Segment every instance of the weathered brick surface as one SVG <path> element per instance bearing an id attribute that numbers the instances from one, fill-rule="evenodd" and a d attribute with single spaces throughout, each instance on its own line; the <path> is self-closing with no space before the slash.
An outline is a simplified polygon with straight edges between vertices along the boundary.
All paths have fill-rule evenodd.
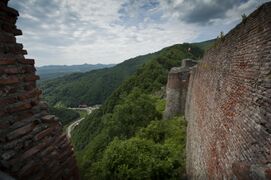
<path id="1" fill-rule="evenodd" d="M 39 77 L 35 75 L 34 59 L 24 59 L 25 51 L 22 44 L 16 43 L 15 35 L 22 35 L 21 31 L 17 29 L 15 24 L 18 14 L 17 10 L 7 7 L 7 0 L 0 0 L 0 179 L 4 177 L 2 171 L 17 179 L 79 179 L 78 171 L 73 153 L 72 147 L 65 134 L 63 134 L 61 125 L 55 116 L 48 114 L 48 106 L 45 102 L 40 102 L 40 96 L 42 92 L 36 87 L 36 81 Z"/>
<path id="2" fill-rule="evenodd" d="M 270 179 L 271 147 L 271 48 L 271 2 L 265 4 L 255 11 L 244 21 L 232 30 L 213 47 L 207 53 L 201 62 L 191 73 L 188 91 L 185 116 L 188 122 L 187 151 L 187 170 L 188 176 L 192 179 Z"/>

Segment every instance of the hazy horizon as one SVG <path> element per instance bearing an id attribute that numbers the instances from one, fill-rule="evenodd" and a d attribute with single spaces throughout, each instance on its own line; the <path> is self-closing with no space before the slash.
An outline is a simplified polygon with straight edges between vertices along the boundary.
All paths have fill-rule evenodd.
<path id="1" fill-rule="evenodd" d="M 215 38 L 222 31 L 226 33 L 240 22 L 242 14 L 249 14 L 267 0 L 258 1 L 252 0 L 230 0 L 226 1 L 210 0 L 170 0 L 122 0 L 118 1 L 108 0 L 91 1 L 75 0 L 54 0 L 50 1 L 42 0 L 29 0 L 21 1 L 11 0 L 8 6 L 16 8 L 20 13 L 17 27 L 23 31 L 23 36 L 17 37 L 17 41 L 24 44 L 24 47 L 28 52 L 27 58 L 35 58 L 37 66 L 52 65 L 77 65 L 86 63 L 89 64 L 117 64 L 127 59 L 157 51 L 165 47 L 185 42 L 199 42 Z"/>

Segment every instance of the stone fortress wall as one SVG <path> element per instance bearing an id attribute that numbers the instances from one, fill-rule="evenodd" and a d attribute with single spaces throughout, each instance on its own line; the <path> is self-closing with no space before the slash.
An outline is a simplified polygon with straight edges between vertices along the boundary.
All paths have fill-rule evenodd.
<path id="1" fill-rule="evenodd" d="M 48 105 L 40 100 L 41 92 L 36 85 L 36 81 L 39 77 L 35 73 L 34 60 L 30 59 L 25 59 L 26 50 L 23 49 L 23 45 L 16 42 L 15 36 L 22 35 L 21 31 L 17 29 L 15 24 L 17 19 L 18 13 L 17 11 L 7 6 L 9 0 L 0 0 L 0 179 L 7 175 L 11 176 L 17 179 L 79 179 L 79 176 L 72 147 L 62 129 L 56 117 L 48 114 Z"/>
<path id="2" fill-rule="evenodd" d="M 182 66 L 180 67 L 175 67 L 171 69 L 168 75 L 167 85 L 166 90 L 166 106 L 165 111 L 163 117 L 165 119 L 170 119 L 174 117 L 185 113 L 185 106 L 187 90 L 188 86 L 189 78 L 191 67 L 193 67 L 197 62 L 193 60 L 189 59 L 185 59 L 183 60 L 182 61 Z"/>

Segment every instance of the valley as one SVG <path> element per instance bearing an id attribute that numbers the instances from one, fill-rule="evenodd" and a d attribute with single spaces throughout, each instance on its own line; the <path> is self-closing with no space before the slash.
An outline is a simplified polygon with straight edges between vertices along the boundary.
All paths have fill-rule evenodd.
<path id="1" fill-rule="evenodd" d="M 174 178 L 182 176 L 185 169 L 184 160 L 185 148 L 185 132 L 186 124 L 183 117 L 175 117 L 169 120 L 166 125 L 162 120 L 162 115 L 165 109 L 165 88 L 167 81 L 167 76 L 170 68 L 182 65 L 182 59 L 191 58 L 198 60 L 203 56 L 205 50 L 215 41 L 211 41 L 193 44 L 185 43 L 171 46 L 154 53 L 130 59 L 111 68 L 96 70 L 79 74 L 73 74 L 39 83 L 44 93 L 44 99 L 49 102 L 49 106 L 56 108 L 63 108 L 70 111 L 83 112 L 89 112 L 74 119 L 66 126 L 67 135 L 74 146 L 77 160 L 79 164 L 80 172 L 83 179 L 108 179 L 113 173 L 105 164 L 115 160 L 110 158 L 108 153 L 116 153 L 114 149 L 120 145 L 127 148 L 141 148 L 145 146 L 148 150 L 145 152 L 133 152 L 134 156 L 148 156 L 152 158 L 157 167 L 148 162 L 143 166 L 149 166 L 149 172 L 137 169 L 137 166 L 142 169 L 143 165 L 131 165 L 131 174 L 120 169 L 118 171 L 126 174 L 125 176 L 132 178 L 135 172 L 140 171 L 147 174 L 149 176 Z M 163 160 L 147 153 L 158 150 L 160 155 L 164 150 L 171 154 L 166 157 L 170 159 L 170 161 Z M 126 159 L 127 154 L 120 154 L 120 158 L 124 158 L 125 164 L 131 164 L 133 158 Z M 98 108 L 85 107 L 96 102 L 103 104 Z M 104 97 L 98 101 L 92 101 L 89 99 L 99 97 L 102 92 Z M 122 174 L 114 174 L 115 179 L 120 176 Z M 105 88 L 108 92 L 104 95 Z M 159 172 L 154 168 L 160 168 Z M 113 168 L 120 168 L 118 165 Z M 143 173 L 141 178 L 145 177 Z M 110 86 L 113 82 L 114 86 Z M 112 169 L 114 165 L 110 165 Z M 96 92 L 99 94 L 92 94 Z"/>
<path id="2" fill-rule="evenodd" d="M 184 162 L 185 142 L 185 122 L 183 117 L 175 117 L 171 119 L 167 123 L 162 120 L 162 114 L 165 108 L 165 93 L 162 89 L 166 86 L 168 72 L 172 67 L 181 65 L 183 58 L 191 58 L 198 59 L 202 56 L 204 51 L 196 46 L 187 43 L 185 44 L 175 45 L 164 49 L 158 53 L 156 57 L 152 58 L 138 69 L 135 73 L 122 82 L 120 86 L 107 98 L 100 108 L 91 114 L 74 129 L 71 140 L 74 145 L 77 158 L 82 178 L 87 179 L 108 179 L 110 175 L 116 178 L 134 177 L 136 172 L 142 172 L 142 175 L 138 174 L 141 178 L 154 176 L 155 177 L 174 178 L 182 176 L 185 168 Z M 109 168 L 121 168 L 120 164 L 108 165 L 117 160 L 113 155 L 118 152 L 119 156 L 119 161 L 129 165 L 130 170 L 121 169 L 114 171 Z M 161 156 L 165 150 L 170 154 L 166 156 L 168 160 L 158 157 L 154 154 L 148 154 L 153 151 L 158 151 Z M 144 165 L 132 159 L 136 157 L 149 158 L 153 163 L 146 161 Z M 119 147 L 128 148 L 130 153 L 115 148 Z M 145 147 L 147 151 L 141 151 L 133 152 L 133 149 L 140 149 Z M 148 167 L 148 171 L 136 168 Z M 191 51 L 187 51 L 190 47 Z M 159 172 L 156 168 L 160 169 Z"/>
<path id="3" fill-rule="evenodd" d="M 99 108 L 99 105 L 97 105 L 92 107 L 78 108 L 67 108 L 69 109 L 77 111 L 80 115 L 80 118 L 73 121 L 68 125 L 67 125 L 66 129 L 65 127 L 63 128 L 67 130 L 65 130 L 67 134 L 68 138 L 71 138 L 71 133 L 75 127 L 76 128 L 79 125 L 81 121 L 83 121 L 86 117 L 86 116 L 91 114 L 92 112 L 93 111 Z M 85 111 L 85 113 L 83 112 L 81 111 Z"/>

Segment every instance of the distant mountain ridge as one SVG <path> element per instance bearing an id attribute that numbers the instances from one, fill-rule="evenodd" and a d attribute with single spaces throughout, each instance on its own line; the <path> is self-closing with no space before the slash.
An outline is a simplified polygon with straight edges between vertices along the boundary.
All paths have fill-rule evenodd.
<path id="1" fill-rule="evenodd" d="M 46 80 L 56 78 L 65 75 L 78 72 L 86 72 L 97 69 L 100 69 L 112 67 L 116 64 L 88 64 L 84 63 L 86 64 L 76 65 L 49 65 L 38 67 L 37 68 L 37 74 L 40 76 L 41 80 Z"/>
<path id="2" fill-rule="evenodd" d="M 81 104 L 94 105 L 103 103 L 106 98 L 125 80 L 137 70 L 142 65 L 153 58 L 156 54 L 154 53 L 129 59 L 121 63 L 109 68 L 98 69 L 82 73 L 74 73 L 66 75 L 65 76 L 40 82 L 39 87 L 43 90 L 44 98 L 50 105 L 54 105 L 59 104 L 70 107 L 76 107 Z"/>

